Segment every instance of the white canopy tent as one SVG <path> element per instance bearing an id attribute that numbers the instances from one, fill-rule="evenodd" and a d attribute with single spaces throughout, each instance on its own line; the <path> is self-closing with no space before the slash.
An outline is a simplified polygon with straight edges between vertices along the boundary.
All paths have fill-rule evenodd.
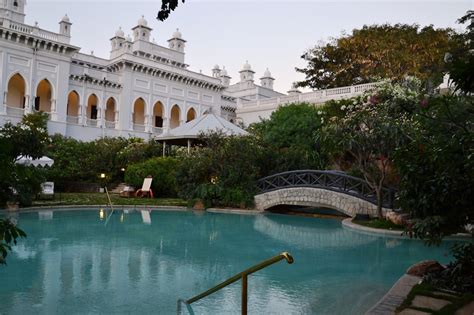
<path id="1" fill-rule="evenodd" d="M 41 167 L 46 167 L 46 166 L 50 167 L 54 164 L 54 160 L 46 156 L 43 156 L 37 159 L 34 159 L 28 156 L 20 156 L 15 163 L 28 166 Z"/>
<path id="2" fill-rule="evenodd" d="M 199 138 L 201 134 L 212 132 L 219 132 L 227 136 L 238 135 L 247 135 L 248 132 L 221 117 L 211 113 L 201 116 L 170 131 L 155 138 L 158 141 L 163 143 L 163 147 L 165 148 L 166 144 L 173 144 L 186 145 L 187 143 L 189 153 L 192 140 Z M 163 148 L 163 155 L 165 151 Z"/>

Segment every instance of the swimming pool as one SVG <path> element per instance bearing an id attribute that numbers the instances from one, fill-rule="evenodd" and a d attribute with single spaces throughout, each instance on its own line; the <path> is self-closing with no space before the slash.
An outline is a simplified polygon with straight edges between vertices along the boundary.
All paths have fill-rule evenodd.
<path id="1" fill-rule="evenodd" d="M 448 243 L 436 248 L 428 248 L 418 241 L 367 235 L 344 229 L 339 220 L 310 218 L 272 214 L 261 216 L 207 213 L 186 211 L 153 211 L 149 217 L 138 212 L 125 213 L 117 210 L 105 226 L 105 214 L 97 210 L 64 211 L 21 213 L 18 218 L 19 226 L 27 232 L 28 238 L 19 242 L 13 254 L 9 255 L 7 267 L 0 267 L 0 314 L 49 314 L 106 313 L 175 314 L 177 298 L 190 298 L 250 266 L 283 251 L 289 251 L 296 260 L 292 266 L 283 261 L 249 276 L 249 314 L 362 314 L 378 301 L 411 264 L 424 259 L 436 259 L 447 262 Z M 196 314 L 240 313 L 240 281 L 230 286 L 194 304 L 193 309 Z"/>

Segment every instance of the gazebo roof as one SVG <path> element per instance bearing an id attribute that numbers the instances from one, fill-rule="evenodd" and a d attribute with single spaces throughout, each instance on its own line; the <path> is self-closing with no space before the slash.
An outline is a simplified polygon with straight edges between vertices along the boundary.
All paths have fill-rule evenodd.
<path id="1" fill-rule="evenodd" d="M 248 135 L 246 131 L 221 117 L 211 113 L 202 116 L 171 130 L 154 138 L 158 141 L 165 141 L 172 140 L 172 142 L 178 142 L 189 139 L 197 139 L 202 133 L 216 132 L 220 132 L 225 135 L 229 136 L 234 135 Z"/>

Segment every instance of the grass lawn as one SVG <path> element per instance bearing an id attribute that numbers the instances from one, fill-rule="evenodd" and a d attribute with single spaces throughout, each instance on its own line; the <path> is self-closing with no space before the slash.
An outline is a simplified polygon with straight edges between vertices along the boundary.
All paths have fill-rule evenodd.
<path id="1" fill-rule="evenodd" d="M 373 220 L 366 221 L 358 220 L 354 220 L 352 221 L 353 223 L 372 228 L 381 229 L 391 230 L 402 231 L 405 229 L 404 226 L 394 224 L 391 221 L 379 219 L 375 219 Z"/>
<path id="2" fill-rule="evenodd" d="M 50 206 L 73 205 L 104 205 L 108 204 L 107 195 L 104 193 L 56 193 L 54 199 L 50 200 L 36 200 L 33 202 L 33 206 Z M 181 199 L 169 198 L 156 198 L 152 199 L 148 198 L 123 198 L 116 194 L 111 194 L 111 200 L 113 205 L 139 205 L 162 206 L 187 206 L 187 202 Z"/>

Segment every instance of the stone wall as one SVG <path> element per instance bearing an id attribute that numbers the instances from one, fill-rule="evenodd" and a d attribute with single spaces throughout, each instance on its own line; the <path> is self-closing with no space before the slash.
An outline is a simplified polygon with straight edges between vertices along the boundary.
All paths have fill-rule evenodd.
<path id="1" fill-rule="evenodd" d="M 261 194 L 255 196 L 255 204 L 257 209 L 262 211 L 277 205 L 292 205 L 318 207 L 330 208 L 341 212 L 354 218 L 356 214 L 366 214 L 372 217 L 377 217 L 377 206 L 371 203 L 359 198 L 341 193 L 323 189 L 315 188 L 298 187 L 296 188 L 289 188 L 277 190 Z M 383 210 L 385 214 L 389 209 L 384 209 Z"/>

